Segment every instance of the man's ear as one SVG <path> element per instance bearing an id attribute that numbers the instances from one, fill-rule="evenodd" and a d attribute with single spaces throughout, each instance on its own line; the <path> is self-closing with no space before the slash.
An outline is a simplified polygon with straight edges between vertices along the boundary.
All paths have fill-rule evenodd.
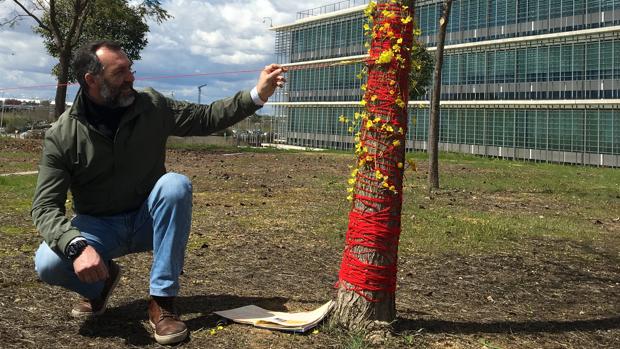
<path id="1" fill-rule="evenodd" d="M 95 85 L 96 85 L 96 76 L 90 73 L 86 73 L 85 76 L 85 80 L 89 88 Z"/>

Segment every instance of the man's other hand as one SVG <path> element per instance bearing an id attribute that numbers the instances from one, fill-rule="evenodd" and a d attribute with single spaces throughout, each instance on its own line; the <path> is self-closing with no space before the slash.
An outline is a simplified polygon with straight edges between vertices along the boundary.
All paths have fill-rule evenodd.
<path id="1" fill-rule="evenodd" d="M 91 246 L 87 246 L 75 260 L 73 263 L 74 270 L 80 281 L 87 283 L 95 283 L 99 281 L 105 281 L 108 277 L 108 268 L 95 249 Z"/>
<path id="2" fill-rule="evenodd" d="M 266 66 L 260 74 L 256 88 L 260 98 L 265 102 L 267 102 L 268 98 L 273 95 L 277 87 L 283 87 L 286 80 L 282 74 L 286 72 L 287 69 L 277 64 L 273 64 Z"/>

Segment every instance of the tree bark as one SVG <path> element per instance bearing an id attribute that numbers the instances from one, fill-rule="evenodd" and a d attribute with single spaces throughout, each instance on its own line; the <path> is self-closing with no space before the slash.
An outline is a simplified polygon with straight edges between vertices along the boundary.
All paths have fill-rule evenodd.
<path id="1" fill-rule="evenodd" d="M 447 27 L 452 4 L 452 0 L 446 0 L 443 4 L 443 10 L 439 22 L 439 30 L 437 35 L 436 58 L 433 80 L 433 88 L 431 98 L 431 105 L 429 121 L 428 151 L 429 153 L 429 171 L 428 178 L 429 192 L 439 188 L 439 177 L 438 154 L 440 116 L 441 82 L 445 40 Z"/>
<path id="2" fill-rule="evenodd" d="M 69 72 L 70 56 L 70 52 L 67 52 L 67 50 L 62 50 L 59 56 L 59 68 L 58 83 L 56 91 L 55 100 L 55 116 L 56 120 L 65 110 L 65 106 L 67 87 Z"/>
<path id="3" fill-rule="evenodd" d="M 413 6 L 415 1 L 398 1 L 394 4 L 389 1 L 379 1 L 371 15 L 374 20 L 367 67 L 369 77 L 363 102 L 366 107 L 361 120 L 361 129 L 356 147 L 358 165 L 354 173 L 355 183 L 345 249 L 339 280 L 336 302 L 331 319 L 332 323 L 354 331 L 366 331 L 369 336 L 384 335 L 396 316 L 395 295 L 396 268 L 402 198 L 402 187 L 407 119 L 407 109 L 413 26 L 406 18 L 414 18 Z M 353 264 L 363 266 L 357 271 L 369 277 L 371 270 L 390 270 L 382 281 L 388 284 L 368 288 L 350 283 L 351 279 L 345 270 Z M 394 60 L 379 59 L 398 42 L 400 47 L 393 50 Z M 389 30 L 380 30 L 379 24 L 392 20 Z M 375 226 L 371 221 L 380 215 L 384 219 Z M 390 10 L 397 14 L 395 19 L 390 14 Z M 366 222 L 371 222 L 366 228 Z"/>

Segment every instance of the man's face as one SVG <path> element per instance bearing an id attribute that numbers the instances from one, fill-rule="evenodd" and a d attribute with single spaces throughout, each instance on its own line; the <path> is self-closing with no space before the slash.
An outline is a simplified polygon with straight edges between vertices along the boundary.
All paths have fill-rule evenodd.
<path id="1" fill-rule="evenodd" d="M 132 104 L 135 99 L 136 92 L 133 88 L 133 83 L 135 79 L 132 69 L 132 63 L 128 58 L 124 52 L 111 50 L 107 48 L 103 47 L 96 51 L 97 56 L 104 67 L 102 72 L 94 76 L 94 83 L 89 86 L 89 94 L 95 102 L 110 108 L 126 107 Z"/>

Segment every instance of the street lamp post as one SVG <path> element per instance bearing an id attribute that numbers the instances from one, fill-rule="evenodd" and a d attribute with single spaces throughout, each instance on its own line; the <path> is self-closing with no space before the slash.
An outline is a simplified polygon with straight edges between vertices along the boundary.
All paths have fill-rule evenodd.
<path id="1" fill-rule="evenodd" d="M 207 85 L 208 84 L 204 84 L 199 86 L 198 87 L 198 104 L 201 104 L 201 89 Z"/>

